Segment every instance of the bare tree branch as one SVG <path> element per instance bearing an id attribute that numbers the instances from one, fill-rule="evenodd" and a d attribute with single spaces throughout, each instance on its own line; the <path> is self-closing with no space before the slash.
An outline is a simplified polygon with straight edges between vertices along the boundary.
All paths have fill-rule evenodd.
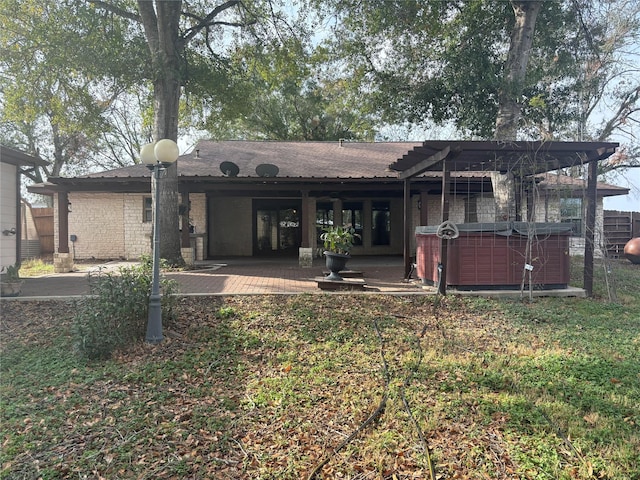
<path id="1" fill-rule="evenodd" d="M 207 28 L 217 23 L 212 21 L 221 13 L 237 5 L 242 5 L 242 0 L 229 0 L 213 9 L 210 13 L 203 18 L 199 18 L 194 15 L 190 15 L 190 17 L 200 21 L 196 25 L 186 30 L 183 36 L 183 40 L 185 44 L 187 43 L 203 29 Z M 244 26 L 244 23 L 236 25 L 232 23 L 226 24 L 228 23 L 219 22 L 219 24 L 237 26 Z"/>
<path id="2" fill-rule="evenodd" d="M 597 139 L 602 141 L 607 139 L 615 129 L 621 125 L 631 113 L 638 111 L 640 107 L 632 108 L 635 103 L 640 99 L 640 87 L 636 87 L 627 93 L 624 99 L 620 104 L 615 114 L 609 119 L 600 133 Z"/>
<path id="3" fill-rule="evenodd" d="M 120 16 L 134 21 L 139 23 L 143 22 L 141 18 L 138 14 L 134 13 L 102 0 L 87 0 L 88 2 L 97 6 L 98 7 Z"/>

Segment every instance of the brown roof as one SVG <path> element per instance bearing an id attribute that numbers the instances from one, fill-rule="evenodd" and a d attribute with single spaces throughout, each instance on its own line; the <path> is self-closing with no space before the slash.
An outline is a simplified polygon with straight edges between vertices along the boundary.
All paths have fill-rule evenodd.
<path id="1" fill-rule="evenodd" d="M 238 166 L 238 177 L 260 177 L 255 168 L 262 164 L 275 165 L 278 169 L 277 177 L 304 178 L 397 178 L 397 173 L 388 169 L 389 165 L 420 143 L 415 142 L 281 142 L 271 141 L 200 141 L 192 153 L 178 157 L 178 172 L 180 176 L 193 177 L 225 177 L 220 165 L 224 162 L 232 162 Z M 103 172 L 91 174 L 79 178 L 125 178 L 150 176 L 148 169 L 141 164 Z"/>
<path id="2" fill-rule="evenodd" d="M 481 182 L 489 177 L 485 174 L 493 168 L 488 162 L 482 167 L 483 158 L 495 159 L 501 151 L 506 161 L 516 154 L 522 156 L 523 150 L 529 151 L 538 149 L 538 156 L 542 150 L 546 158 L 553 151 L 566 162 L 573 163 L 578 155 L 584 161 L 588 152 L 592 158 L 608 153 L 614 144 L 607 144 L 552 142 L 541 147 L 537 142 L 514 142 L 510 143 L 461 141 L 397 142 L 293 142 L 268 141 L 214 141 L 202 140 L 191 153 L 178 157 L 178 174 L 187 183 L 205 183 L 214 182 L 220 187 L 229 183 L 232 189 L 236 183 L 225 180 L 223 162 L 232 162 L 238 169 L 237 182 L 253 185 L 260 176 L 255 170 L 259 165 L 268 164 L 277 166 L 276 183 L 289 179 L 294 182 L 298 179 L 314 183 L 339 182 L 350 179 L 355 182 L 375 181 L 396 184 L 400 172 L 392 169 L 401 165 L 410 167 L 426 153 L 432 153 L 449 145 L 460 152 L 454 158 L 445 160 L 449 168 L 460 167 L 458 171 L 452 172 L 452 177 Z M 110 190 L 118 183 L 122 188 L 148 188 L 149 170 L 142 164 L 71 178 L 50 178 L 48 183 L 40 186 L 43 191 L 56 190 L 56 184 L 92 189 L 100 188 Z M 582 189 L 582 180 L 559 175 L 548 174 L 536 177 L 543 178 L 541 188 L 567 188 L 574 193 Z M 598 195 L 625 195 L 628 189 L 598 182 Z M 416 179 L 436 181 L 441 175 L 441 167 L 431 168 L 418 175 Z M 480 161 L 479 167 L 471 162 Z"/>

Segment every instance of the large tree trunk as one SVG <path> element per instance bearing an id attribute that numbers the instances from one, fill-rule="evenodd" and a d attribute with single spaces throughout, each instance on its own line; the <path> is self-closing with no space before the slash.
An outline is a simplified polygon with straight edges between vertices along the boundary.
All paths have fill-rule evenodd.
<path id="1" fill-rule="evenodd" d="M 542 1 L 525 0 L 521 1 L 511 0 L 515 16 L 515 21 L 511 37 L 510 46 L 504 72 L 504 77 L 498 99 L 499 103 L 494 136 L 495 140 L 516 140 L 522 106 L 520 102 L 533 41 L 537 16 L 542 6 Z M 504 174 L 495 172 L 491 175 L 496 207 L 496 221 L 513 220 L 515 216 L 515 184 L 513 175 L 510 171 Z"/>
<path id="2" fill-rule="evenodd" d="M 178 131 L 178 116 L 182 79 L 181 56 L 183 50 L 178 29 L 182 3 L 180 0 L 168 1 L 156 0 L 155 4 L 147 0 L 138 0 L 138 5 L 151 55 L 154 78 L 154 141 L 166 138 L 177 141 Z M 182 264 L 179 224 L 177 161 L 165 171 L 162 178 L 152 187 L 160 189 L 160 256 L 172 264 Z"/>
<path id="3" fill-rule="evenodd" d="M 499 92 L 499 103 L 494 138 L 500 140 L 515 140 L 521 113 L 521 108 L 520 100 L 532 47 L 537 16 L 542 6 L 542 1 L 525 0 L 521 1 L 511 1 L 515 17 L 515 21 L 511 37 L 510 46 L 505 67 L 503 82 Z"/>

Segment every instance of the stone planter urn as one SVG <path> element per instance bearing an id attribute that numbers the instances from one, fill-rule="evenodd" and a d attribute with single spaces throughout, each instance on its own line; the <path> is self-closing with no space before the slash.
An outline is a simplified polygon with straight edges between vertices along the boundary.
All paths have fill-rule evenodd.
<path id="1" fill-rule="evenodd" d="M 339 281 L 343 281 L 343 278 L 339 274 L 340 271 L 345 270 L 346 264 L 351 257 L 349 254 L 344 254 L 336 253 L 328 251 L 323 251 L 326 259 L 326 266 L 330 273 L 326 278 L 326 280 Z"/>
<path id="2" fill-rule="evenodd" d="M 15 297 L 20 295 L 23 283 L 22 279 L 18 281 L 4 281 L 0 282 L 0 296 L 5 297 Z"/>
<path id="3" fill-rule="evenodd" d="M 324 252 L 327 268 L 331 273 L 324 279 L 332 281 L 343 281 L 343 278 L 338 273 L 345 268 L 347 261 L 351 258 L 350 251 L 354 244 L 354 239 L 359 237 L 354 228 L 350 226 L 331 226 L 325 228 L 320 237 L 323 242 L 325 250 Z"/>
<path id="4" fill-rule="evenodd" d="M 5 297 L 14 297 L 20 294 L 23 281 L 20 277 L 19 272 L 20 266 L 18 262 L 14 265 L 10 265 L 2 268 L 2 273 L 0 273 L 0 296 Z"/>

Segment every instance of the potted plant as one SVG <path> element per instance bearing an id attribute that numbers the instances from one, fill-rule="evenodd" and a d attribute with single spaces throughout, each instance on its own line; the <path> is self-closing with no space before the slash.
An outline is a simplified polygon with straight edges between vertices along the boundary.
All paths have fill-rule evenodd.
<path id="1" fill-rule="evenodd" d="M 326 261 L 326 265 L 330 273 L 325 280 L 343 281 L 343 279 L 338 273 L 345 269 L 347 261 L 351 258 L 350 251 L 354 244 L 354 239 L 359 236 L 353 227 L 347 226 L 333 226 L 326 227 L 320 237 L 323 242 Z"/>
<path id="2" fill-rule="evenodd" d="M 1 277 L 0 284 L 0 295 L 4 297 L 8 297 L 19 296 L 23 282 L 20 278 L 19 273 L 20 266 L 17 262 L 16 264 L 4 267 L 0 277 Z"/>

